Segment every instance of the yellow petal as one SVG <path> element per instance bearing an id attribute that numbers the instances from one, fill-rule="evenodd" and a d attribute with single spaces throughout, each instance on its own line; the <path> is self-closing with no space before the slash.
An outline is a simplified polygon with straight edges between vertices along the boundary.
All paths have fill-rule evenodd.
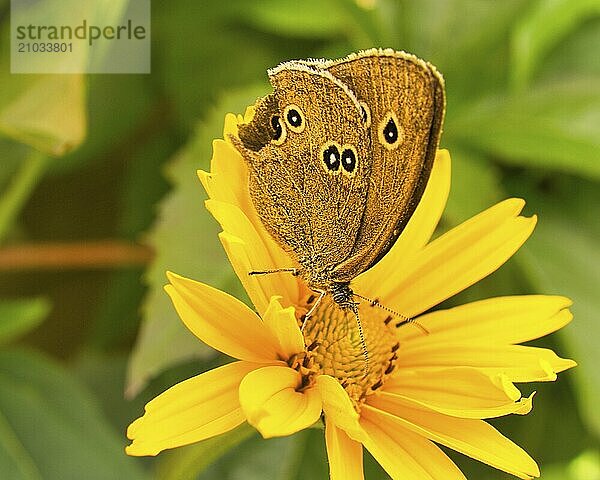
<path id="1" fill-rule="evenodd" d="M 531 234 L 536 222 L 536 217 L 526 218 L 518 216 L 524 205 L 524 201 L 519 199 L 509 199 L 490 208 L 467 221 L 438 238 L 412 257 L 403 270 L 396 273 L 396 288 L 384 296 L 377 294 L 382 303 L 407 316 L 413 317 L 470 286 L 494 271 L 509 259 Z"/>
<path id="2" fill-rule="evenodd" d="M 571 360 L 559 358 L 552 350 L 519 345 L 493 346 L 464 344 L 460 343 L 436 344 L 431 345 L 423 344 L 414 346 L 409 342 L 398 350 L 398 362 L 404 368 L 432 368 L 460 366 L 477 368 L 487 375 L 505 375 L 508 380 L 516 383 L 538 381 L 555 381 L 557 373 L 573 367 L 577 364 Z"/>
<path id="3" fill-rule="evenodd" d="M 155 455 L 165 449 L 181 446 L 203 440 L 230 430 L 241 424 L 245 419 L 239 404 L 238 388 L 243 377 L 260 365 L 247 362 L 235 362 L 202 374 L 175 385 L 148 403 L 145 408 L 145 414 L 133 422 L 128 428 L 127 435 L 134 442 L 125 449 L 127 454 L 136 456 Z"/>
<path id="4" fill-rule="evenodd" d="M 529 479 L 539 476 L 539 470 L 536 463 L 525 451 L 505 437 L 483 420 L 462 419 L 400 405 L 379 397 L 372 402 L 375 406 L 365 405 L 362 413 L 363 417 L 375 424 L 381 424 L 407 428 L 416 433 L 478 460 L 523 479 Z"/>
<path id="5" fill-rule="evenodd" d="M 367 410 L 361 419 L 361 424 L 368 435 L 368 439 L 364 442 L 365 446 L 390 476 L 394 480 L 465 480 L 464 476 L 454 463 L 435 445 L 425 438 L 395 424 L 383 417 L 381 418 Z"/>
<path id="6" fill-rule="evenodd" d="M 230 204 L 239 208 L 260 233 L 268 237 L 270 235 L 264 229 L 253 206 L 248 187 L 249 179 L 248 169 L 245 160 L 229 141 L 218 139 L 213 141 L 213 155 L 211 161 L 211 169 L 210 174 L 199 169 L 198 176 L 210 199 Z M 235 128 L 237 134 L 237 126 L 233 127 L 227 125 L 230 116 L 226 116 L 226 129 Z"/>
<path id="7" fill-rule="evenodd" d="M 453 367 L 455 368 L 425 369 L 400 369 L 387 381 L 379 394 L 391 401 L 399 401 L 415 408 L 425 408 L 456 417 L 481 419 L 497 417 L 513 413 L 524 414 L 529 413 L 532 405 L 531 398 L 522 398 L 518 389 L 503 375 L 489 376 L 474 368 L 464 367 Z M 370 399 L 378 396 L 374 395 Z"/>
<path id="8" fill-rule="evenodd" d="M 239 238 L 226 232 L 221 232 L 218 235 L 225 251 L 236 273 L 256 310 L 264 316 L 269 304 L 269 300 L 274 293 L 274 286 L 270 284 L 268 276 L 264 275 L 249 275 L 249 272 L 253 270 L 250 255 L 253 255 L 251 248 Z"/>
<path id="9" fill-rule="evenodd" d="M 237 125 L 238 127 L 239 120 L 238 116 L 232 113 L 227 113 L 225 117 L 223 133 L 223 137 L 226 138 L 230 135 L 238 136 L 238 130 Z"/>
<path id="10" fill-rule="evenodd" d="M 271 238 L 261 234 L 249 220 L 242 210 L 234 205 L 208 199 L 206 206 L 228 235 L 222 238 L 229 240 L 238 239 L 238 245 L 228 249 L 231 245 L 224 245 L 227 253 L 239 278 L 244 286 L 248 285 L 248 294 L 254 293 L 258 285 L 267 302 L 258 298 L 252 298 L 258 311 L 262 315 L 268 306 L 268 299 L 274 295 L 281 295 L 285 306 L 297 304 L 299 299 L 298 283 L 296 278 L 288 272 L 275 273 L 250 276 L 249 272 L 253 270 L 269 270 L 294 267 L 292 261 L 274 242 Z M 237 253 L 243 247 L 244 253 Z M 245 264 L 246 259 L 250 262 L 249 266 Z"/>
<path id="11" fill-rule="evenodd" d="M 300 374 L 291 368 L 280 366 L 269 366 L 252 371 L 242 380 L 239 390 L 240 403 L 248 422 L 253 426 L 266 438 L 290 435 L 296 432 L 309 427 L 319 419 L 322 409 L 321 396 L 316 388 L 310 388 L 300 391 L 302 379 Z"/>
<path id="12" fill-rule="evenodd" d="M 297 322 L 294 307 L 283 308 L 280 303 L 281 297 L 272 297 L 268 308 L 263 319 L 264 324 L 273 334 L 278 342 L 279 352 L 282 359 L 286 359 L 304 350 L 304 339 Z"/>
<path id="13" fill-rule="evenodd" d="M 224 231 L 237 237 L 248 247 L 252 270 L 268 270 L 293 266 L 289 257 L 265 229 L 253 206 L 248 187 L 248 171 L 245 161 L 229 141 L 215 140 L 213 144 L 213 154 L 210 173 L 198 171 L 198 175 L 210 199 L 207 203 L 207 208 L 222 226 Z M 288 274 L 263 275 L 256 277 L 253 283 L 265 283 L 263 290 L 267 291 L 266 299 L 276 294 L 283 295 L 286 306 L 297 303 L 299 297 L 297 281 Z M 237 136 L 237 118 L 231 114 L 226 117 L 225 126 L 225 134 L 234 132 Z M 243 272 L 235 270 L 243 284 L 247 286 L 248 269 Z M 269 302 L 261 304 L 257 298 L 256 309 L 262 314 L 267 307 Z M 279 284 L 280 292 L 272 289 L 273 283 Z M 236 258 L 229 256 L 231 263 L 239 263 Z M 273 277 L 274 281 L 269 281 L 269 277 Z"/>
<path id="14" fill-rule="evenodd" d="M 248 209 L 251 201 L 248 190 L 248 171 L 244 160 L 234 147 L 230 143 L 223 140 L 218 139 L 213 141 L 213 156 L 211 162 L 211 169 L 210 173 L 199 171 L 197 172 L 201 182 L 210 198 L 215 200 L 233 204 L 244 210 Z"/>
<path id="15" fill-rule="evenodd" d="M 259 362 L 271 362 L 281 359 L 278 355 L 278 342 L 274 336 L 263 324 L 259 317 L 245 305 L 235 298 L 219 290 L 209 286 L 169 272 L 167 275 L 171 284 L 165 287 L 180 317 L 188 329 L 201 340 L 212 347 L 230 356 L 243 360 Z"/>
<path id="16" fill-rule="evenodd" d="M 359 424 L 359 415 L 348 395 L 337 379 L 327 375 L 319 375 L 316 380 L 316 387 L 320 392 L 323 404 L 323 410 L 327 419 L 338 427 L 342 429 L 352 438 L 358 441 L 362 441 L 364 432 Z"/>
<path id="17" fill-rule="evenodd" d="M 374 267 L 357 277 L 353 285 L 355 291 L 363 295 L 381 298 L 387 296 L 395 288 L 397 281 L 397 272 L 402 271 L 405 264 L 415 252 L 423 247 L 429 240 L 440 218 L 445 207 L 450 187 L 451 171 L 451 162 L 449 152 L 445 150 L 438 150 L 434 163 L 431 174 L 422 198 L 406 227 L 389 252 Z"/>
<path id="18" fill-rule="evenodd" d="M 330 471 L 330 480 L 364 480 L 363 467 L 363 455 L 361 443 L 354 441 L 342 430 L 337 428 L 333 422 L 326 416 L 325 438 Z"/>
<path id="19" fill-rule="evenodd" d="M 490 345 L 501 345 L 521 343 L 544 336 L 561 328 L 571 321 L 572 315 L 568 309 L 572 302 L 567 297 L 538 295 L 524 295 L 493 298 L 470 303 L 449 309 L 439 310 L 418 317 L 419 323 L 428 330 L 429 334 L 425 335 L 413 328 L 403 328 L 398 331 L 404 341 L 419 343 L 436 343 L 459 342 Z"/>

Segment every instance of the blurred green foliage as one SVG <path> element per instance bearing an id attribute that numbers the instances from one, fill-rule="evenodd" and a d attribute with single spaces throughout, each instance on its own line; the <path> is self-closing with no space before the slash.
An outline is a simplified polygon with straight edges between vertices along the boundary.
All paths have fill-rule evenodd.
<path id="1" fill-rule="evenodd" d="M 0 0 L 0 249 L 59 241 L 79 243 L 106 238 L 149 243 L 156 253 L 149 266 L 88 267 L 83 269 L 0 268 L 0 477 L 13 479 L 150 478 L 173 479 L 292 479 L 327 478 L 323 433 L 316 428 L 285 439 L 263 441 L 248 427 L 144 461 L 123 455 L 126 425 L 141 412 L 143 403 L 169 385 L 223 361 L 183 328 L 162 289 L 168 268 L 246 298 L 217 241 L 218 227 L 203 207 L 204 194 L 194 172 L 209 168 L 212 139 L 221 136 L 224 114 L 241 111 L 269 89 L 265 70 L 287 59 L 314 57 L 337 58 L 362 48 L 381 46 L 409 51 L 435 64 L 446 78 L 448 106 L 442 146 L 450 149 L 453 160 L 453 187 L 441 227 L 447 229 L 504 197 L 519 196 L 528 200 L 528 212 L 540 215 L 535 234 L 513 260 L 491 276 L 444 304 L 454 304 L 495 295 L 536 292 L 571 296 L 575 321 L 557 335 L 539 341 L 578 361 L 580 367 L 561 376 L 557 383 L 537 385 L 536 408 L 527 418 L 503 418 L 493 422 L 540 461 L 545 479 L 592 480 L 600 478 L 600 349 L 596 346 L 600 335 L 600 262 L 598 209 L 600 202 L 600 9 L 598 0 L 378 0 L 370 2 L 348 0 L 195 2 L 176 0 L 152 4 L 152 75 L 33 76 L 8 74 L 8 0 Z M 469 478 L 498 479 L 508 476 L 451 453 Z M 387 478 L 369 457 L 366 466 L 368 480 Z M 124 390 L 136 399 L 123 399 Z"/>

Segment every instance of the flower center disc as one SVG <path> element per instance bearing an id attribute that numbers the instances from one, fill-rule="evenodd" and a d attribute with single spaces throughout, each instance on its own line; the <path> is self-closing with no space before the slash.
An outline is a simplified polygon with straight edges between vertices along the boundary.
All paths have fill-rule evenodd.
<path id="1" fill-rule="evenodd" d="M 395 320 L 383 310 L 365 303 L 359 304 L 359 315 L 364 335 L 366 348 L 368 353 L 368 366 L 363 351 L 356 316 L 350 311 L 341 308 L 326 295 L 306 321 L 303 332 L 312 368 L 315 374 L 331 375 L 339 381 L 357 407 L 369 395 L 382 386 L 387 376 L 391 374 L 395 367 L 399 345 L 395 330 Z M 297 313 L 300 326 L 304 316 L 315 300 L 315 295 L 310 295 L 305 300 L 305 310 Z"/>

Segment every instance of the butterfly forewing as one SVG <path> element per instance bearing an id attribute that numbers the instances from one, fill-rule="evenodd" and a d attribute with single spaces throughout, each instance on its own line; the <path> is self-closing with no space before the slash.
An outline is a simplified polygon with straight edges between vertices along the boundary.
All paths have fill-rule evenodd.
<path id="1" fill-rule="evenodd" d="M 270 79 L 274 89 L 272 96 L 265 97 L 257 106 L 256 115 L 250 124 L 240 127 L 240 136 L 250 168 L 250 193 L 258 213 L 269 231 L 285 249 L 293 253 L 300 265 L 305 269 L 307 277 L 317 283 L 323 280 L 333 268 L 349 257 L 356 243 L 367 198 L 368 180 L 371 174 L 371 157 L 369 151 L 369 134 L 361 119 L 361 108 L 346 87 L 327 72 L 317 72 L 305 66 L 291 63 L 270 71 Z M 266 137 L 265 132 L 269 132 L 270 141 L 262 146 Z"/>

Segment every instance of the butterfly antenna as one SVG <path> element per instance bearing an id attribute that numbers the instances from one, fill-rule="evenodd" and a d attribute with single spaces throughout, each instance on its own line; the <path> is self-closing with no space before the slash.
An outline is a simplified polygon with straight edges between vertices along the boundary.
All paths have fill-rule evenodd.
<path id="1" fill-rule="evenodd" d="M 362 352 L 365 362 L 365 372 L 364 376 L 366 377 L 369 372 L 369 355 L 366 343 L 363 329 L 358 310 L 356 303 L 353 302 L 349 304 L 349 309 L 353 312 L 356 320 L 358 331 Z"/>
<path id="2" fill-rule="evenodd" d="M 426 335 L 430 333 L 428 330 L 415 319 L 401 314 L 382 304 L 377 299 L 373 300 L 367 297 L 365 297 L 359 294 L 353 293 L 353 295 L 359 298 L 368 302 L 373 306 L 376 306 L 402 319 L 400 322 L 396 323 L 396 327 L 400 327 L 406 324 L 410 324 L 414 325 L 420 329 Z"/>

